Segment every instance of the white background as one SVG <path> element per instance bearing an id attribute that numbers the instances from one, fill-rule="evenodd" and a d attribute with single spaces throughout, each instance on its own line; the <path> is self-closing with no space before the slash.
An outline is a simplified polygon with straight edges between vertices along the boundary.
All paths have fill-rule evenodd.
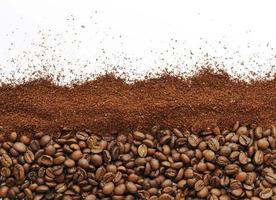
<path id="1" fill-rule="evenodd" d="M 149 72 L 159 72 L 167 68 L 172 71 L 189 74 L 196 69 L 195 65 L 201 65 L 206 62 L 223 67 L 234 76 L 240 75 L 244 78 L 265 77 L 267 72 L 275 73 L 276 22 L 275 1 L 231 0 L 205 0 L 181 1 L 143 0 L 135 1 L 127 0 L 105 1 L 81 0 L 77 1 L 65 0 L 12 0 L 6 1 L 0 0 L 0 82 L 4 82 L 13 77 L 19 82 L 25 77 L 32 78 L 30 73 L 43 70 L 55 76 L 59 74 L 64 75 L 63 81 L 67 82 L 76 78 L 85 78 L 114 68 L 121 73 L 127 73 L 131 79 L 140 78 Z"/>

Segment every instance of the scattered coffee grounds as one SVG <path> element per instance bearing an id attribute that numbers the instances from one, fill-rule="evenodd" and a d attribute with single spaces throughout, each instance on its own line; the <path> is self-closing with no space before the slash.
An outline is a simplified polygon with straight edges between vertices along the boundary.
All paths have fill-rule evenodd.
<path id="1" fill-rule="evenodd" d="M 205 69 L 192 77 L 184 80 L 179 77 L 170 75 L 164 75 L 158 78 L 152 78 L 131 84 L 127 84 L 124 80 L 111 75 L 102 76 L 93 81 L 72 87 L 74 88 L 57 86 L 46 80 L 38 80 L 15 86 L 0 86 L 0 124 L 8 131 L 21 131 L 32 129 L 55 133 L 62 125 L 79 130 L 90 129 L 94 135 L 125 133 L 136 129 L 149 130 L 154 124 L 166 127 L 183 129 L 191 127 L 198 130 L 217 125 L 223 128 L 230 127 L 237 119 L 243 124 L 256 123 L 265 126 L 276 123 L 276 80 L 258 81 L 247 83 L 240 80 L 231 80 L 228 74 Z"/>
<path id="2" fill-rule="evenodd" d="M 40 131 L 30 136 L 18 135 L 15 131 L 10 134 L 7 142 L 0 138 L 0 197 L 7 200 L 14 199 L 40 200 L 44 199 L 65 200 L 94 200 L 98 199 L 113 200 L 136 200 L 140 199 L 151 200 L 190 200 L 194 199 L 227 200 L 234 199 L 255 200 L 268 199 L 275 200 L 276 194 L 276 127 L 272 126 L 268 129 L 264 129 L 258 126 L 241 126 L 237 123 L 229 130 L 223 130 L 216 126 L 213 130 L 208 130 L 197 132 L 191 130 L 181 131 L 177 129 L 163 130 L 153 126 L 151 132 L 134 131 L 128 134 L 123 134 L 115 136 L 97 136 L 88 131 L 71 131 L 67 129 L 52 135 Z"/>

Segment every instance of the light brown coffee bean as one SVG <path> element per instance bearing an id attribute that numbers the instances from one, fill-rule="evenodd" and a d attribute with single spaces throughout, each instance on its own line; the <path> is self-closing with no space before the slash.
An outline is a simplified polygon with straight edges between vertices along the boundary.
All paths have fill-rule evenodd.
<path id="1" fill-rule="evenodd" d="M 199 180 L 195 183 L 194 188 L 196 192 L 197 192 L 203 189 L 205 186 L 204 182 L 201 180 Z"/>
<path id="2" fill-rule="evenodd" d="M 82 158 L 78 161 L 78 166 L 84 169 L 88 168 L 89 166 L 89 162 L 86 160 L 88 159 Z"/>
<path id="3" fill-rule="evenodd" d="M 92 155 L 91 156 L 91 162 L 97 167 L 101 165 L 102 165 L 103 161 L 102 157 L 100 155 L 96 154 Z"/>
<path id="4" fill-rule="evenodd" d="M 38 160 L 38 163 L 41 165 L 48 166 L 52 166 L 53 164 L 53 158 L 50 156 L 46 155 L 42 155 Z"/>
<path id="5" fill-rule="evenodd" d="M 147 146 L 145 144 L 141 144 L 138 148 L 138 155 L 141 157 L 146 157 L 147 155 Z"/>
<path id="6" fill-rule="evenodd" d="M 248 158 L 246 154 L 247 153 L 241 152 L 240 151 L 239 158 L 239 162 L 243 165 L 247 164 L 248 162 Z"/>
<path id="7" fill-rule="evenodd" d="M 145 134 L 141 132 L 137 131 L 136 130 L 133 134 L 133 138 L 139 141 L 141 141 L 145 139 Z"/>
<path id="8" fill-rule="evenodd" d="M 79 141 L 80 140 L 84 141 L 88 139 L 89 135 L 85 132 L 81 131 L 79 131 L 76 133 L 76 137 Z"/>
<path id="9" fill-rule="evenodd" d="M 259 197 L 262 199 L 270 199 L 272 197 L 273 193 L 272 189 L 270 188 L 266 188 L 264 189 L 259 193 Z"/>
<path id="10" fill-rule="evenodd" d="M 197 136 L 192 134 L 192 135 L 189 136 L 188 139 L 189 144 L 193 147 L 196 147 L 199 143 L 200 142 Z"/>
<path id="11" fill-rule="evenodd" d="M 211 138 L 207 143 L 209 148 L 213 151 L 215 152 L 219 150 L 220 149 L 220 145 L 217 139 L 215 138 Z"/>
<path id="12" fill-rule="evenodd" d="M 206 161 L 211 161 L 215 160 L 216 157 L 214 152 L 210 150 L 204 150 L 203 153 L 203 155 Z"/>
<path id="13" fill-rule="evenodd" d="M 136 193 L 137 192 L 137 188 L 136 184 L 135 184 L 132 182 L 128 181 L 126 184 L 127 191 L 132 194 Z"/>
<path id="14" fill-rule="evenodd" d="M 124 184 L 120 184 L 116 186 L 114 190 L 114 193 L 117 195 L 123 195 L 126 191 L 126 185 Z"/>
<path id="15" fill-rule="evenodd" d="M 270 172 L 265 175 L 265 179 L 271 184 L 276 185 L 276 173 Z"/>
<path id="16" fill-rule="evenodd" d="M 69 168 L 76 166 L 75 165 L 75 161 L 71 159 L 67 159 L 64 161 L 64 165 Z"/>
<path id="17" fill-rule="evenodd" d="M 17 152 L 21 153 L 25 153 L 27 149 L 26 145 L 21 142 L 17 142 L 15 143 L 14 143 L 13 147 Z"/>
<path id="18" fill-rule="evenodd" d="M 233 175 L 239 172 L 240 167 L 238 165 L 234 164 L 230 164 L 225 166 L 225 171 L 227 175 Z"/>
<path id="19" fill-rule="evenodd" d="M 4 167 L 3 166 L 0 170 L 0 172 L 1 176 L 5 177 L 9 177 L 11 175 L 11 171 L 10 168 Z"/>
<path id="20" fill-rule="evenodd" d="M 0 161 L 1 161 L 1 164 L 5 167 L 10 167 L 12 165 L 12 161 L 11 157 L 7 154 L 3 154 Z"/>
<path id="21" fill-rule="evenodd" d="M 258 165 L 261 165 L 262 164 L 264 159 L 264 155 L 262 151 L 258 150 L 258 152 L 257 150 L 254 156 L 254 163 Z"/>
<path id="22" fill-rule="evenodd" d="M 3 185 L 1 186 L 0 187 L 0 197 L 3 198 L 7 197 L 8 192 L 9 188 L 7 186 Z"/>
<path id="23" fill-rule="evenodd" d="M 235 178 L 237 178 L 235 179 L 241 182 L 244 182 L 245 181 L 247 177 L 247 173 L 246 172 L 242 172 L 242 171 L 238 173 Z"/>
<path id="24" fill-rule="evenodd" d="M 250 146 L 252 142 L 252 139 L 245 135 L 240 135 L 239 138 L 239 143 L 244 146 Z"/>
<path id="25" fill-rule="evenodd" d="M 257 144 L 259 148 L 259 149 L 264 150 L 268 148 L 269 147 L 269 143 L 267 139 L 265 138 L 261 138 L 263 139 L 259 139 L 257 143 Z"/>
<path id="26" fill-rule="evenodd" d="M 45 149 L 45 154 L 50 156 L 54 156 L 56 152 L 56 148 L 52 145 L 48 145 Z"/>
<path id="27" fill-rule="evenodd" d="M 248 132 L 247 127 L 243 126 L 242 126 L 238 128 L 236 133 L 239 135 L 248 135 Z"/>
<path id="28" fill-rule="evenodd" d="M 78 151 L 74 151 L 71 155 L 71 159 L 74 159 L 72 160 L 77 161 L 82 158 L 83 154 L 80 150 L 76 150 Z"/>
<path id="29" fill-rule="evenodd" d="M 64 193 L 66 191 L 67 187 L 64 183 L 59 183 L 61 184 L 56 185 L 55 190 L 57 193 Z"/>
<path id="30" fill-rule="evenodd" d="M 35 157 L 32 151 L 28 150 L 24 153 L 24 158 L 25 162 L 30 164 L 34 161 Z"/>
<path id="31" fill-rule="evenodd" d="M 114 187 L 114 183 L 110 182 L 108 183 L 106 183 L 103 188 L 103 194 L 108 195 L 112 194 L 114 190 L 115 186 Z"/>
<path id="32" fill-rule="evenodd" d="M 189 168 L 185 170 L 184 175 L 186 179 L 194 178 L 193 177 L 194 173 L 192 169 L 190 168 Z"/>
<path id="33" fill-rule="evenodd" d="M 53 162 L 55 165 L 59 165 L 63 163 L 66 159 L 64 156 L 59 156 L 55 158 L 54 158 Z"/>
<path id="34" fill-rule="evenodd" d="M 43 147 L 47 145 L 51 140 L 51 136 L 47 135 L 44 135 L 40 140 L 40 145 Z"/>
<path id="35" fill-rule="evenodd" d="M 206 198 L 209 194 L 208 188 L 207 187 L 203 187 L 203 189 L 197 192 L 197 196 L 201 198 Z"/>

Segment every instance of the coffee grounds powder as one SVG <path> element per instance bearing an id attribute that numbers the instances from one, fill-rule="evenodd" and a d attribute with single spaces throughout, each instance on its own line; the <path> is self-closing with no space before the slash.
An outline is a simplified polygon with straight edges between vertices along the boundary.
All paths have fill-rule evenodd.
<path id="1" fill-rule="evenodd" d="M 63 87 L 55 85 L 49 80 L 37 80 L 15 86 L 7 85 L 0 87 L 0 125 L 4 127 L 7 132 L 12 131 L 23 132 L 31 129 L 53 133 L 63 127 L 75 129 L 90 129 L 93 134 L 105 135 L 109 134 L 126 133 L 133 130 L 147 130 L 156 125 L 163 127 L 184 129 L 192 127 L 195 131 L 218 125 L 222 128 L 231 127 L 238 119 L 242 125 L 254 123 L 266 126 L 276 123 L 276 80 L 256 81 L 249 83 L 238 80 L 232 80 L 229 75 L 224 72 L 214 72 L 210 70 L 203 70 L 194 76 L 185 80 L 179 77 L 166 74 L 158 78 L 153 78 L 128 84 L 123 80 L 112 75 L 106 75 L 89 82 L 71 87 Z"/>

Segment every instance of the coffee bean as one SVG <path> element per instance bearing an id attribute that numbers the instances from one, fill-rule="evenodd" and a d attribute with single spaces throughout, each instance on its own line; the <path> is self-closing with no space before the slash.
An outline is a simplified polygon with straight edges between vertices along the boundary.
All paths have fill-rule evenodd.
<path id="1" fill-rule="evenodd" d="M 74 151 L 71 155 L 71 158 L 75 161 L 77 161 L 82 158 L 83 155 L 81 151 L 80 150 L 76 150 L 78 151 Z"/>
<path id="2" fill-rule="evenodd" d="M 64 161 L 64 165 L 69 168 L 76 166 L 75 165 L 75 161 L 71 159 L 67 159 Z"/>
<path id="3" fill-rule="evenodd" d="M 195 147 L 199 144 L 199 140 L 197 136 L 195 135 L 190 135 L 188 138 L 188 140 L 189 144 L 193 147 Z"/>
<path id="4" fill-rule="evenodd" d="M 124 184 L 119 184 L 119 185 L 115 187 L 114 192 L 116 195 L 123 195 L 125 193 L 126 189 L 126 185 Z"/>
<path id="5" fill-rule="evenodd" d="M 56 152 L 56 148 L 52 145 L 48 145 L 45 149 L 45 154 L 50 156 L 54 156 Z"/>
<path id="6" fill-rule="evenodd" d="M 270 199 L 272 197 L 273 193 L 272 189 L 270 188 L 266 188 L 264 189 L 259 193 L 259 197 L 262 199 Z"/>
<path id="7" fill-rule="evenodd" d="M 137 191 L 137 186 L 132 182 L 128 181 L 126 184 L 127 191 L 132 194 L 136 193 Z"/>
<path id="8" fill-rule="evenodd" d="M 17 165 L 14 165 L 13 172 L 13 174 L 16 180 L 22 182 L 20 181 L 24 181 L 25 176 L 25 172 L 23 166 L 19 164 L 15 164 Z"/>
<path id="9" fill-rule="evenodd" d="M 86 196 L 84 200 L 96 200 L 97 198 L 95 195 L 91 194 L 87 196 Z"/>
<path id="10" fill-rule="evenodd" d="M 24 158 L 25 162 L 30 164 L 34 161 L 35 157 L 32 151 L 28 150 L 24 153 Z"/>
<path id="11" fill-rule="evenodd" d="M 83 140 L 83 141 L 87 140 L 89 136 L 86 132 L 78 131 L 76 134 L 76 138 L 79 140 Z"/>
<path id="12" fill-rule="evenodd" d="M 17 143 L 14 143 L 13 147 L 17 152 L 21 153 L 25 153 L 27 149 L 26 145 L 20 142 L 15 142 Z"/>
<path id="13" fill-rule="evenodd" d="M 53 163 L 56 165 L 62 164 L 66 159 L 64 156 L 59 156 L 55 158 L 54 157 Z"/>
<path id="14" fill-rule="evenodd" d="M 214 152 L 210 150 L 204 150 L 203 153 L 203 155 L 206 161 L 211 161 L 215 160 L 216 157 Z"/>
<path id="15" fill-rule="evenodd" d="M 141 133 L 143 132 L 135 131 L 133 134 L 134 139 L 139 140 L 137 141 L 141 141 L 145 139 L 145 134 Z"/>
<path id="16" fill-rule="evenodd" d="M 47 135 L 44 135 L 40 140 L 40 145 L 43 147 L 47 145 L 51 140 L 51 136 Z"/>
<path id="17" fill-rule="evenodd" d="M 226 174 L 231 175 L 233 175 L 239 172 L 239 168 L 240 169 L 238 165 L 234 164 L 230 164 L 225 166 L 225 170 Z"/>
<path id="18" fill-rule="evenodd" d="M 45 185 L 41 185 L 36 188 L 36 192 L 41 193 L 45 193 L 49 192 L 49 187 Z"/>
<path id="19" fill-rule="evenodd" d="M 263 163 L 264 155 L 262 151 L 258 150 L 258 152 L 257 150 L 254 156 L 254 160 L 255 164 L 260 165 Z"/>
<path id="20" fill-rule="evenodd" d="M 194 187 L 196 192 L 197 192 L 203 189 L 205 186 L 204 182 L 202 180 L 198 180 L 195 184 Z"/>
<path id="21" fill-rule="evenodd" d="M 94 165 L 98 167 L 98 166 L 102 165 L 103 161 L 101 156 L 96 154 L 92 155 L 91 156 L 91 160 Z"/>
<path id="22" fill-rule="evenodd" d="M 248 127 L 243 126 L 239 127 L 236 133 L 239 135 L 248 135 L 248 131 L 247 128 Z"/>
<path id="23" fill-rule="evenodd" d="M 276 174 L 272 172 L 270 172 L 265 175 L 265 179 L 271 184 L 275 185 L 276 183 Z"/>
<path id="24" fill-rule="evenodd" d="M 110 182 L 109 182 L 105 184 L 103 188 L 103 192 L 105 195 L 109 195 L 113 193 L 115 185 L 114 187 L 114 183 Z"/>
<path id="25" fill-rule="evenodd" d="M 88 159 L 81 158 L 78 162 L 78 166 L 79 166 L 85 169 L 88 168 L 89 164 L 90 163 L 86 160 Z"/>
<path id="26" fill-rule="evenodd" d="M 239 141 L 241 145 L 246 146 L 250 146 L 250 145 L 252 142 L 251 138 L 247 137 L 249 136 L 244 135 L 240 135 L 239 137 Z"/>
<path id="27" fill-rule="evenodd" d="M 0 187 L 0 197 L 3 198 L 7 197 L 7 195 L 9 188 L 7 186 L 3 185 L 1 186 Z"/>
<path id="28" fill-rule="evenodd" d="M 66 191 L 67 187 L 64 183 L 59 183 L 61 184 L 56 185 L 55 190 L 57 193 L 64 193 Z"/>
<path id="29" fill-rule="evenodd" d="M 50 156 L 47 155 L 43 155 L 38 159 L 38 163 L 45 166 L 52 166 L 53 164 L 53 158 Z"/>
<path id="30" fill-rule="evenodd" d="M 211 138 L 207 143 L 209 148 L 215 152 L 219 150 L 220 149 L 220 145 L 217 139 L 215 138 Z"/>
<path id="31" fill-rule="evenodd" d="M 3 154 L 0 161 L 1 161 L 1 164 L 5 167 L 10 167 L 12 164 L 12 160 L 8 154 Z"/>
<path id="32" fill-rule="evenodd" d="M 147 146 L 145 144 L 141 144 L 138 148 L 138 153 L 140 157 L 146 157 L 147 155 Z"/>

